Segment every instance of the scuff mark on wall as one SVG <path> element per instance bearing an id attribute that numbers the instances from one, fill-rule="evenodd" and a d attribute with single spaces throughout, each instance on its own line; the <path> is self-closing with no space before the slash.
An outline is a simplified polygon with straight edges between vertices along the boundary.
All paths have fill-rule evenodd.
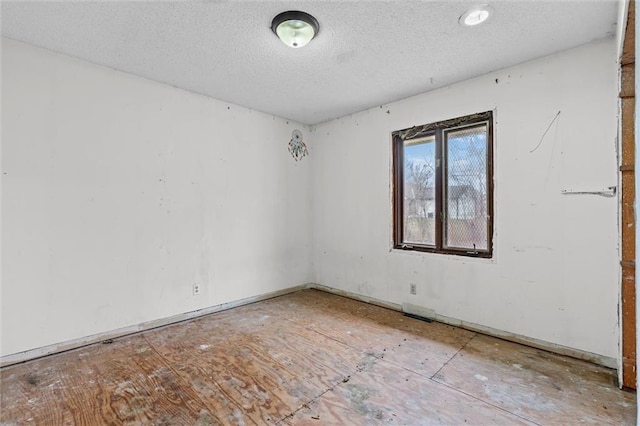
<path id="1" fill-rule="evenodd" d="M 553 124 L 557 119 L 561 113 L 561 110 L 559 110 L 552 120 L 543 134 L 539 142 L 530 152 L 531 153 L 535 152 L 541 145 L 546 135 L 550 129 Z"/>

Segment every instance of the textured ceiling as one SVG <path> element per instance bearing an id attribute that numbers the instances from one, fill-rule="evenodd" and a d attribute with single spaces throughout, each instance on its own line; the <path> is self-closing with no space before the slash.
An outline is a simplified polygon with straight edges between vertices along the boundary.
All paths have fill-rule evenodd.
<path id="1" fill-rule="evenodd" d="M 2 35 L 11 38 L 218 99 L 308 124 L 314 124 L 403 98 L 615 34 L 619 2 L 614 0 L 574 1 L 330 1 L 210 1 L 171 2 L 120 1 L 88 2 L 42 2 L 2 1 Z M 318 18 L 321 27 L 319 35 L 306 48 L 292 49 L 282 44 L 270 30 L 271 19 L 281 11 L 302 9 Z M 488 2 L 496 11 L 485 25 L 468 28 L 458 25 L 458 18 L 469 6 Z"/>

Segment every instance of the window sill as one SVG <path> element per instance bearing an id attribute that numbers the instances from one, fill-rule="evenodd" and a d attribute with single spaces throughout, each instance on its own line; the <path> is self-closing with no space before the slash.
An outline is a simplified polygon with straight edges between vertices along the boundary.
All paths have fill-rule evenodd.
<path id="1" fill-rule="evenodd" d="M 451 260 L 464 262 L 468 262 L 490 264 L 496 264 L 496 256 L 495 249 L 491 256 L 487 255 L 485 256 L 457 254 L 441 252 L 411 249 L 406 249 L 391 247 L 388 253 L 395 254 L 399 254 L 413 256 L 417 256 L 425 258 L 431 257 L 435 259 Z"/>

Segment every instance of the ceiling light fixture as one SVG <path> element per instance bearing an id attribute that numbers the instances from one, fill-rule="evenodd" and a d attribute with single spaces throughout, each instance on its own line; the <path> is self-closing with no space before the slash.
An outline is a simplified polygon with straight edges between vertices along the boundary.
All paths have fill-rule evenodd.
<path id="1" fill-rule="evenodd" d="M 311 41 L 319 32 L 319 25 L 317 20 L 312 16 L 304 12 L 298 11 L 289 11 L 278 14 L 273 20 L 271 26 L 272 31 L 278 36 L 283 43 L 290 47 L 297 48 L 303 47 Z"/>
<path id="2" fill-rule="evenodd" d="M 491 16 L 493 12 L 493 8 L 487 5 L 480 5 L 472 8 L 466 11 L 459 19 L 459 23 L 464 26 L 475 26 L 480 24 L 484 22 Z"/>

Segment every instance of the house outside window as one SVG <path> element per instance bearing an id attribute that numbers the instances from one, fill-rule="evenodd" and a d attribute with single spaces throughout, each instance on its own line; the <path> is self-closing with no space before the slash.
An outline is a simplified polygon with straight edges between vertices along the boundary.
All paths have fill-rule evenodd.
<path id="1" fill-rule="evenodd" d="M 480 113 L 393 132 L 393 194 L 394 216 L 394 248 L 481 257 L 491 257 L 493 249 L 493 172 L 492 168 L 493 128 L 492 111 Z"/>

